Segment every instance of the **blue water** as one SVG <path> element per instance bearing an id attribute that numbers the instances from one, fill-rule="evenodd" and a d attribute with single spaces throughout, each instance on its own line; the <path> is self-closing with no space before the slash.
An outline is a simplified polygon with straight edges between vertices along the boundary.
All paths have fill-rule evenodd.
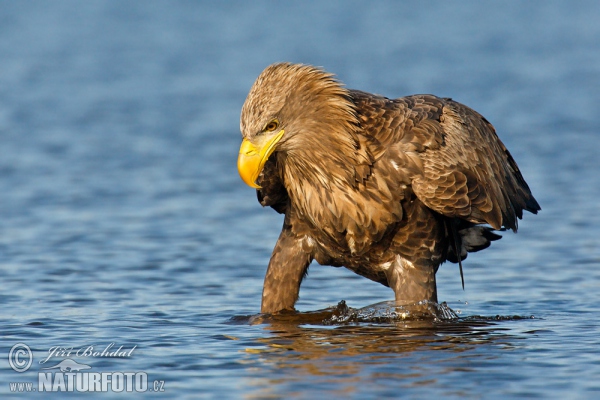
<path id="1" fill-rule="evenodd" d="M 10 382 L 38 382 L 39 373 L 68 357 L 54 357 L 42 365 L 52 347 L 134 349 L 128 357 L 69 357 L 96 372 L 143 371 L 152 389 L 154 381 L 165 383 L 161 393 L 136 393 L 137 397 L 194 398 L 381 398 L 524 398 L 591 399 L 600 397 L 600 122 L 600 2 L 461 2 L 212 2 L 98 1 L 7 2 L 0 2 L 0 395 L 4 398 L 62 398 L 70 393 L 11 393 Z M 453 98 L 478 110 L 492 122 L 512 153 L 543 210 L 538 216 L 526 215 L 517 234 L 507 233 L 487 251 L 471 255 L 464 264 L 466 286 L 463 292 L 456 264 L 443 264 L 438 275 L 439 298 L 457 313 L 459 320 L 418 323 L 378 320 L 327 324 L 322 310 L 344 301 L 355 310 L 393 299 L 392 291 L 346 270 L 312 265 L 296 307 L 305 314 L 299 319 L 265 320 L 258 317 L 263 275 L 282 222 L 281 216 L 257 203 L 254 191 L 243 184 L 236 171 L 240 108 L 251 85 L 262 69 L 276 60 L 322 65 L 351 87 L 394 97 L 416 93 L 432 93 Z M 34 361 L 25 373 L 12 370 L 7 356 L 17 342 L 30 347 Z M 112 390 L 96 394 L 100 399 L 125 396 Z M 95 397 L 88 392 L 74 397 Z"/>

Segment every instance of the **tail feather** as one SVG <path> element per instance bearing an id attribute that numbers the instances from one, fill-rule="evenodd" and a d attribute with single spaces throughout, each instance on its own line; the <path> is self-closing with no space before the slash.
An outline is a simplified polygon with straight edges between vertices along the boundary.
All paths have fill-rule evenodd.
<path id="1" fill-rule="evenodd" d="M 447 231 L 449 236 L 448 247 L 446 255 L 446 259 L 451 262 L 459 264 L 462 286 L 464 290 L 464 278 L 462 264 L 462 260 L 467 258 L 468 253 L 476 252 L 489 247 L 492 241 L 499 240 L 502 236 L 495 233 L 493 228 L 480 225 L 476 225 L 467 221 L 454 218 L 446 220 Z"/>

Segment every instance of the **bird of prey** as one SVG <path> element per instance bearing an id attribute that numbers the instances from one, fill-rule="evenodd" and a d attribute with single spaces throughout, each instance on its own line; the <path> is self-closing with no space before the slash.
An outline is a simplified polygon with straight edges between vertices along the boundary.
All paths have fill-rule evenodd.
<path id="1" fill-rule="evenodd" d="M 261 313 L 272 313 L 293 309 L 298 298 L 300 285 L 312 260 L 322 265 L 343 266 L 362 276 L 390 287 L 394 291 L 397 304 L 415 303 L 424 300 L 437 302 L 436 271 L 445 260 L 460 264 L 468 254 L 485 248 L 501 237 L 493 231 L 505 229 L 516 231 L 524 209 L 535 214 L 540 209 L 512 156 L 498 137 L 493 126 L 477 112 L 449 98 L 440 98 L 433 95 L 415 95 L 394 99 L 346 88 L 331 74 L 310 65 L 278 63 L 267 67 L 255 81 L 242 108 L 240 126 L 243 139 L 238 158 L 238 170 L 244 182 L 256 189 L 259 202 L 285 215 L 283 227 L 269 263 L 263 287 Z"/>

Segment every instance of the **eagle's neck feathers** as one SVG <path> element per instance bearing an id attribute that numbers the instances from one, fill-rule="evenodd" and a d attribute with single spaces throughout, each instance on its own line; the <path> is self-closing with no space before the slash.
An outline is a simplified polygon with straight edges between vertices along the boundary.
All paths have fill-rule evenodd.
<path id="1" fill-rule="evenodd" d="M 360 126 L 356 121 L 354 105 L 346 95 L 341 102 L 329 103 L 326 115 L 342 115 L 351 116 L 344 120 L 337 117 L 328 118 L 306 117 L 301 121 L 302 131 L 294 131 L 294 136 L 286 144 L 287 150 L 278 154 L 278 164 L 282 166 L 281 173 L 293 207 L 301 218 L 309 223 L 331 240 L 329 247 L 335 245 L 342 251 L 349 251 L 353 254 L 359 254 L 366 249 L 384 233 L 389 225 L 401 218 L 399 201 L 395 202 L 385 180 L 373 175 L 374 161 L 368 147 L 368 138 L 361 134 Z M 375 196 L 370 195 L 376 192 L 381 194 Z M 398 206 L 389 206 L 394 202 Z"/>

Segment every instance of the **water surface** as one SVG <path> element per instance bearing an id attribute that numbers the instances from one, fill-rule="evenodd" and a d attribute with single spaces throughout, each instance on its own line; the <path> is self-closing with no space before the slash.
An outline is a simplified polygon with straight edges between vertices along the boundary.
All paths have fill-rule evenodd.
<path id="1" fill-rule="evenodd" d="M 327 396 L 359 398 L 598 398 L 600 394 L 600 202 L 600 124 L 596 114 L 600 98 L 600 6 L 595 2 L 511 2 L 494 5 L 480 2 L 375 3 L 185 2 L 57 1 L 53 2 L 2 2 L 0 13 L 0 270 L 3 286 L 0 296 L 0 392 L 3 398 L 64 398 L 64 393 L 11 393 L 10 382 L 36 382 L 50 347 L 135 348 L 130 357 L 74 357 L 95 371 L 145 371 L 150 381 L 164 381 L 164 393 L 138 393 L 146 397 L 193 398 L 311 398 Z M 456 264 L 443 264 L 438 275 L 439 296 L 459 317 L 435 321 L 409 321 L 380 318 L 330 321 L 332 311 L 342 299 L 354 311 L 392 299 L 392 291 L 346 270 L 313 265 L 302 287 L 297 316 L 275 319 L 258 317 L 263 275 L 282 222 L 281 216 L 258 205 L 254 192 L 240 181 L 235 167 L 239 142 L 239 110 L 254 79 L 269 63 L 282 60 L 320 65 L 333 72 L 350 87 L 395 97 L 415 93 L 435 93 L 468 104 L 489 118 L 512 153 L 543 209 L 538 216 L 526 215 L 517 234 L 507 233 L 487 251 L 470 255 L 464 264 L 466 286 L 463 292 Z M 8 352 L 17 342 L 27 344 L 34 354 L 31 369 L 19 374 L 9 367 Z M 96 395 L 105 399 L 124 395 L 110 391 Z"/>

